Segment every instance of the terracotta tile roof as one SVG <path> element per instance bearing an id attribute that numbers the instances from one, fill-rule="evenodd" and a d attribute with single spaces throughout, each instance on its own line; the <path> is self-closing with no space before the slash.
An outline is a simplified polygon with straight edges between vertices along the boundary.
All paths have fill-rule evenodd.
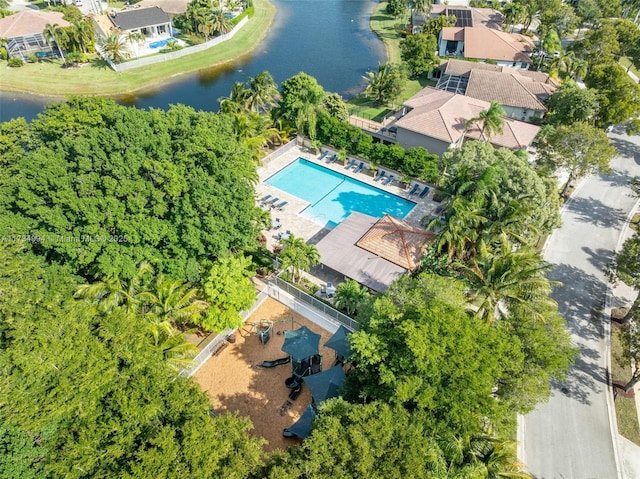
<path id="1" fill-rule="evenodd" d="M 498 101 L 503 105 L 533 110 L 546 111 L 543 102 L 555 88 L 534 82 L 530 77 L 522 76 L 514 72 L 497 72 L 475 69 L 470 72 L 468 84 L 465 95 L 485 101 Z"/>
<path id="2" fill-rule="evenodd" d="M 142 0 L 136 4 L 137 6 L 144 7 L 158 6 L 165 12 L 176 15 L 178 14 L 182 14 L 186 12 L 189 0 Z"/>
<path id="3" fill-rule="evenodd" d="M 474 62 L 456 59 L 450 59 L 442 64 L 441 67 L 444 66 L 444 73 L 451 75 L 462 75 L 469 74 L 473 70 L 477 69 L 493 71 L 502 71 L 503 67 L 499 65 L 490 64 Z"/>
<path id="4" fill-rule="evenodd" d="M 359 247 L 408 270 L 413 270 L 419 265 L 423 246 L 434 234 L 418 228 L 400 219 L 385 215 L 368 230 L 356 244 Z"/>
<path id="5" fill-rule="evenodd" d="M 46 12 L 26 10 L 0 19 L 0 36 L 8 39 L 28 35 L 42 33 L 47 24 L 57 24 L 62 27 L 66 27 L 72 25 L 63 18 L 63 14 L 59 12 Z"/>
<path id="6" fill-rule="evenodd" d="M 465 58 L 485 59 L 490 59 L 498 61 L 506 61 L 531 63 L 528 53 L 533 51 L 534 45 L 530 38 L 523 35 L 504 32 L 492 29 L 480 27 L 466 27 L 462 28 L 448 27 L 442 29 L 442 39 L 447 40 L 464 41 L 464 54 Z"/>
<path id="7" fill-rule="evenodd" d="M 441 32 L 441 37 L 443 40 L 458 41 L 464 41 L 465 37 L 465 28 L 461 27 L 444 27 Z"/>
<path id="8" fill-rule="evenodd" d="M 394 123 L 397 127 L 430 137 L 451 143 L 457 142 L 465 132 L 465 123 L 470 119 L 478 117 L 479 113 L 489 108 L 490 102 L 429 87 L 426 87 L 403 104 L 411 110 Z M 492 143 L 497 146 L 520 149 L 525 148 L 531 143 L 539 131 L 539 127 L 515 120 L 505 118 L 504 132 L 492 138 Z M 476 127 L 471 127 L 466 133 L 467 138 L 480 139 L 480 130 Z"/>

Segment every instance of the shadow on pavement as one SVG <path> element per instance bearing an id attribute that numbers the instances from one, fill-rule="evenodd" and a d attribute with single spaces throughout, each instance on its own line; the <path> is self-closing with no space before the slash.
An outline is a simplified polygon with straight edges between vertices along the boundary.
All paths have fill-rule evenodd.
<path id="1" fill-rule="evenodd" d="M 628 158 L 633 158 L 637 164 L 640 164 L 640 147 L 634 143 L 630 141 L 623 138 L 611 138 L 610 141 L 612 146 L 614 146 L 618 151 L 620 156 Z"/>
<path id="2" fill-rule="evenodd" d="M 604 270 L 605 267 L 613 261 L 613 252 L 607 249 L 601 248 L 594 250 L 588 247 L 582 247 L 582 251 L 583 251 L 587 254 L 589 262 L 596 268 L 599 270 Z"/>
<path id="3" fill-rule="evenodd" d="M 576 198 L 567 204 L 567 210 L 576 214 L 576 221 L 586 223 L 591 223 L 598 227 L 611 228 L 619 227 L 626 219 L 626 215 L 623 210 L 609 207 L 600 201 L 592 198 Z"/>

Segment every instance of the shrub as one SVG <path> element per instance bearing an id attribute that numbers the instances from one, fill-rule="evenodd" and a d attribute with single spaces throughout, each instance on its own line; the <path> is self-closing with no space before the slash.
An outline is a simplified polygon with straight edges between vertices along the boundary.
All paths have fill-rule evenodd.
<path id="1" fill-rule="evenodd" d="M 17 57 L 13 57 L 8 60 L 8 66 L 12 68 L 18 68 L 23 66 L 24 62 L 21 58 Z"/>
<path id="2" fill-rule="evenodd" d="M 27 58 L 28 62 L 35 63 L 37 63 L 39 60 L 38 55 L 34 53 L 31 53 L 27 55 Z"/>

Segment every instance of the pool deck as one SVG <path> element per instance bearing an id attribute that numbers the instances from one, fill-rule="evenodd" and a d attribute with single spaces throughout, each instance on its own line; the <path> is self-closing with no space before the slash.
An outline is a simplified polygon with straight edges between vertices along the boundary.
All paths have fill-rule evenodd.
<path id="1" fill-rule="evenodd" d="M 271 249 L 278 244 L 277 233 L 285 233 L 288 229 L 294 236 L 304 238 L 307 243 L 315 244 L 330 231 L 317 223 L 302 217 L 299 213 L 307 207 L 310 203 L 263 182 L 280 170 L 299 158 L 303 158 L 339 173 L 416 203 L 416 205 L 404 220 L 410 223 L 420 227 L 420 220 L 434 211 L 440 204 L 432 200 L 433 187 L 426 197 L 420 198 L 416 194 L 408 196 L 410 189 L 405 189 L 395 180 L 386 185 L 373 181 L 373 177 L 367 168 L 356 174 L 352 169 L 346 169 L 342 164 L 337 162 L 328 164 L 325 159 L 319 160 L 320 155 L 309 152 L 307 148 L 298 146 L 258 168 L 259 182 L 256 186 L 257 200 L 269 194 L 289 203 L 280 211 L 273 208 L 269 208 L 273 222 L 278 217 L 282 226 L 277 230 L 263 231 L 267 239 L 267 246 Z M 391 171 L 396 177 L 400 176 L 391 170 L 381 167 L 384 171 Z"/>

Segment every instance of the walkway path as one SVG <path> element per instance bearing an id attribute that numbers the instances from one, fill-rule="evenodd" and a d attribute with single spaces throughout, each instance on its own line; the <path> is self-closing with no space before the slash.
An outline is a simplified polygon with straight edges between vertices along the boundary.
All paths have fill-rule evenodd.
<path id="1" fill-rule="evenodd" d="M 520 429 L 523 453 L 521 459 L 537 479 L 574 478 L 611 479 L 623 476 L 617 465 L 617 438 L 612 400 L 607 381 L 609 366 L 609 322 L 604 310 L 607 285 L 602 269 L 611 260 L 627 217 L 636 202 L 627 185 L 632 176 L 640 175 L 640 136 L 630 137 L 620 131 L 609 135 L 621 155 L 612 162 L 614 173 L 607 177 L 590 177 L 578 188 L 563 210 L 563 226 L 550 237 L 545 254 L 546 260 L 556 265 L 549 277 L 562 282 L 564 286 L 555 290 L 553 296 L 566 320 L 574 342 L 581 352 L 565 381 L 553 385 L 551 399 L 526 416 Z"/>

